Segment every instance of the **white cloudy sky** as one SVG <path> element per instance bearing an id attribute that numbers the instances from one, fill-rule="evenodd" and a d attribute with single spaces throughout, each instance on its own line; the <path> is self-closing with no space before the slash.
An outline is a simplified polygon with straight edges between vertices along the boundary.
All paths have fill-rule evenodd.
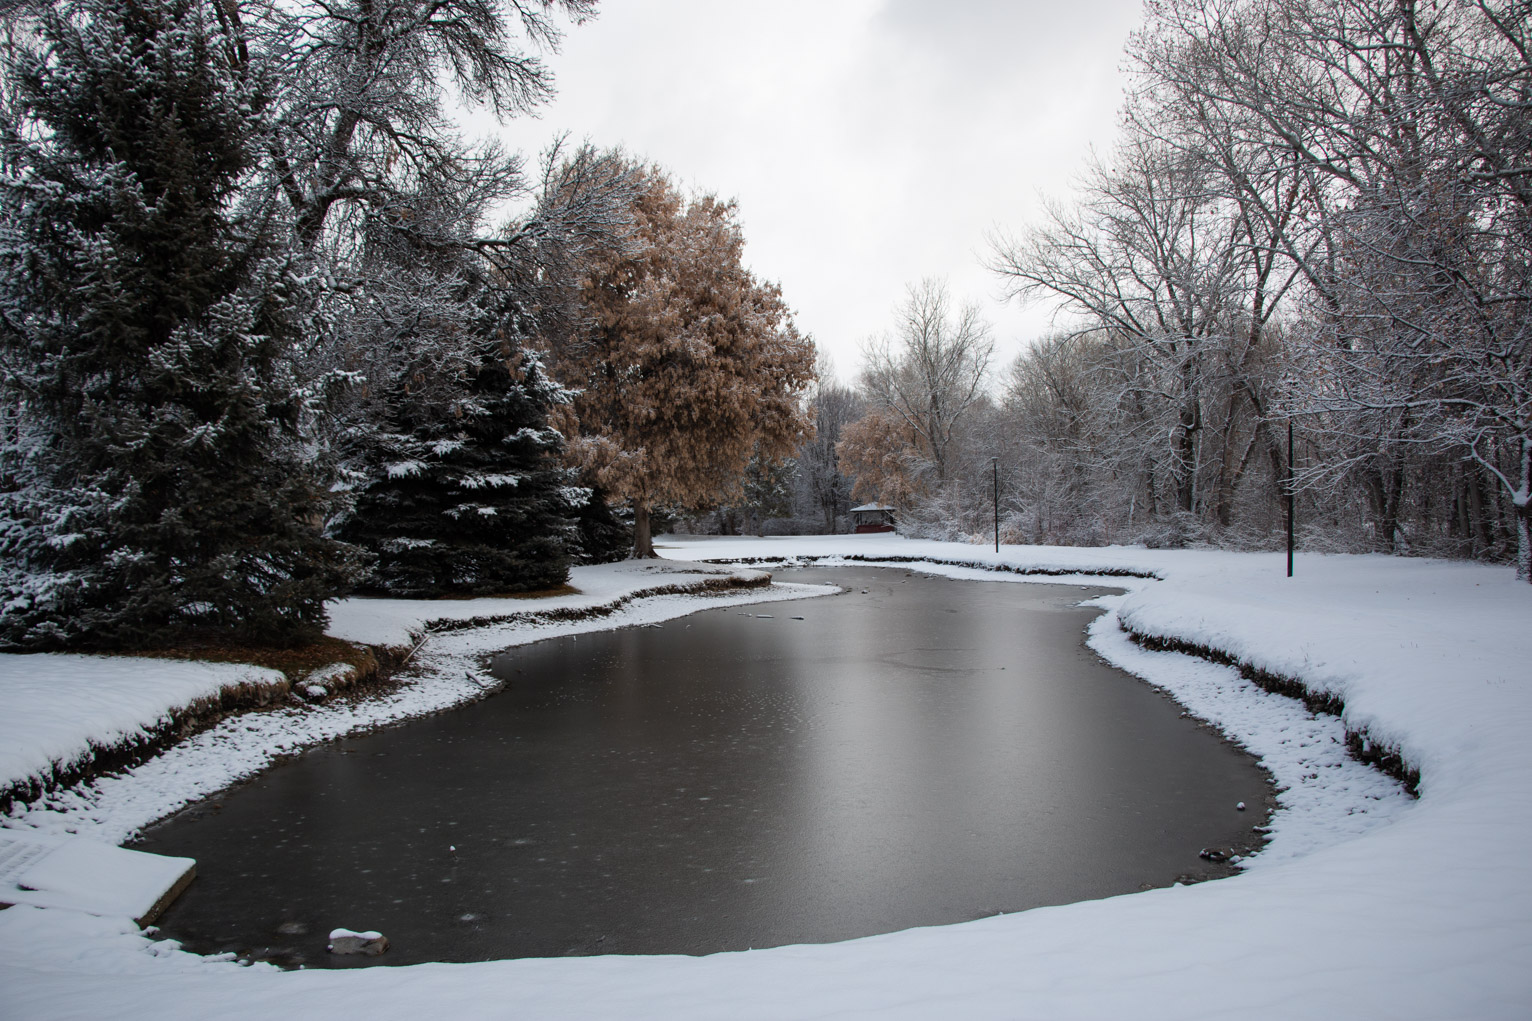
<path id="1" fill-rule="evenodd" d="M 855 377 L 864 339 L 887 330 L 907 285 L 926 277 L 945 277 L 955 297 L 980 303 L 993 325 L 1001 364 L 1049 326 L 1049 311 L 1000 302 L 1001 282 L 982 267 L 989 230 L 1016 229 L 1037 215 L 1041 197 L 1066 195 L 1090 148 L 1110 148 L 1121 94 L 1121 50 L 1140 17 L 1137 0 L 608 0 L 595 21 L 569 30 L 560 54 L 550 57 L 560 94 L 538 119 L 515 121 L 498 130 L 508 143 L 531 154 L 559 132 L 661 163 L 691 187 L 738 199 L 750 267 L 762 278 L 779 281 L 802 329 L 830 354 L 843 381 Z"/>

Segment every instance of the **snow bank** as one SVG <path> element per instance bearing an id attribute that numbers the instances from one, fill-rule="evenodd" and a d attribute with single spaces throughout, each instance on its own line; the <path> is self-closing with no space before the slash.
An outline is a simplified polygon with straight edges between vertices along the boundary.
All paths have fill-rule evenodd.
<path id="1" fill-rule="evenodd" d="M 252 666 L 117 656 L 0 654 L 0 792 L 26 790 L 31 796 L 66 778 L 104 751 L 147 745 L 179 718 L 203 705 L 215 705 L 230 692 L 266 689 L 281 695 L 287 684 L 281 672 Z M 716 587 L 760 585 L 770 579 L 764 571 L 652 560 L 574 568 L 570 594 L 551 598 L 455 600 L 349 599 L 330 603 L 331 635 L 358 643 L 396 647 L 415 645 L 429 629 L 475 621 L 519 620 L 520 631 L 536 634 L 538 620 L 608 612 L 653 593 L 698 591 Z M 282 754 L 356 727 L 304 726 L 300 709 L 276 715 L 277 727 L 250 720 L 231 724 L 233 729 L 273 743 L 272 754 Z M 361 725 L 434 711 L 482 691 L 483 679 L 453 693 L 438 692 L 420 704 L 397 708 L 397 715 L 379 719 L 368 713 Z M 186 789 L 186 801 L 210 793 L 269 761 L 271 755 L 255 756 L 255 765 L 228 775 L 218 770 Z M 336 664 L 311 673 L 303 690 L 317 696 L 327 694 L 334 677 L 352 670 L 348 664 Z M 150 816 L 107 835 L 114 843 L 158 816 Z M 175 809 L 177 800 L 160 798 L 160 816 Z"/>
<path id="2" fill-rule="evenodd" d="M 465 630 L 434 632 L 420 647 L 401 683 L 357 701 L 337 700 L 310 705 L 286 705 L 270 711 L 237 715 L 176 745 L 122 775 L 109 775 L 51 794 L 37 803 L 14 810 L 3 825 L 55 834 L 82 834 L 111 844 L 128 840 L 146 825 L 252 775 L 279 758 L 324 741 L 396 721 L 423 716 L 484 697 L 499 685 L 481 661 L 489 653 L 543 639 L 630 626 L 663 626 L 663 622 L 707 608 L 801 598 L 836 591 L 826 586 L 775 585 L 722 594 L 673 594 L 626 600 L 612 612 L 595 616 L 507 621 Z M 437 603 L 426 602 L 422 614 Z"/>
<path id="3" fill-rule="evenodd" d="M 404 647 L 413 646 L 429 628 L 506 618 L 569 615 L 621 605 L 630 600 L 662 593 L 704 589 L 710 586 L 761 584 L 769 578 L 762 572 L 707 564 L 648 560 L 576 567 L 571 572 L 568 594 L 550 597 L 416 600 L 377 598 L 355 598 L 333 601 L 327 605 L 331 623 L 326 633 L 345 640 L 370 645 Z"/>
<path id="4" fill-rule="evenodd" d="M 1287 779 L 1271 848 L 1235 878 L 853 941 L 702 957 L 607 957 L 289 973 L 196 958 L 111 920 L 18 907 L 0 913 L 0 1013 L 8 1017 L 246 1017 L 343 1012 L 385 1016 L 514 1014 L 531 1018 L 882 1018 L 1525 1017 L 1532 1013 L 1532 701 L 1532 590 L 1500 568 L 1392 558 L 1299 556 L 1296 579 L 1283 578 L 1281 555 L 1127 549 L 979 548 L 878 536 L 666 541 L 665 553 L 700 560 L 927 557 L 949 563 L 921 568 L 962 577 L 1014 578 L 976 572 L 986 565 L 1068 572 L 1113 569 L 1163 579 L 1121 578 L 1090 638 L 1101 654 L 1160 685 L 1237 735 Z M 1336 757 L 1336 730 L 1336 725 L 1395 748 L 1422 773 L 1418 803 L 1362 786 L 1347 796 L 1377 807 L 1331 819 L 1325 814 L 1343 802 L 1330 775 L 1356 769 Z M 1327 723 L 1255 689 L 1233 669 L 1135 645 L 1124 630 L 1199 645 L 1344 700 L 1344 720 Z M 513 625 L 432 636 L 423 686 L 444 685 L 476 652 L 576 623 Z"/>
<path id="5" fill-rule="evenodd" d="M 33 833 L 22 836 L 12 829 L 0 832 L 0 902 L 58 908 L 133 919 L 142 924 L 152 921 L 193 878 L 195 864 L 192 859 L 144 853 L 80 838 L 62 838 Z"/>
<path id="6" fill-rule="evenodd" d="M 0 791 L 66 774 L 100 751 L 147 739 L 151 733 L 200 703 L 218 700 L 225 690 L 244 687 L 282 689 L 286 680 L 280 672 L 247 665 L 172 661 L 147 658 L 40 654 L 28 655 L 0 654 Z"/>

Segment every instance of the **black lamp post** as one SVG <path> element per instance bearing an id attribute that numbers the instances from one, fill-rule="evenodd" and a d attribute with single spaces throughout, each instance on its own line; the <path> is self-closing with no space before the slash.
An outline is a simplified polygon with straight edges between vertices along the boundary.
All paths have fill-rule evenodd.
<path id="1" fill-rule="evenodd" d="M 1293 422 L 1290 417 L 1287 424 L 1287 483 L 1286 487 L 1287 577 L 1292 578 L 1294 570 L 1295 492 Z"/>
<path id="2" fill-rule="evenodd" d="M 993 487 L 994 529 L 994 537 L 995 553 L 999 553 L 998 493 L 998 457 L 992 457 Z"/>

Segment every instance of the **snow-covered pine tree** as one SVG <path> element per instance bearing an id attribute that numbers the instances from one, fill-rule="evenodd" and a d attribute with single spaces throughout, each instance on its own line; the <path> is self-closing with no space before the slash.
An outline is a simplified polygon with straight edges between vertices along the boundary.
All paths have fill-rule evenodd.
<path id="1" fill-rule="evenodd" d="M 631 552 L 634 536 L 631 524 L 625 523 L 608 501 L 605 493 L 597 487 L 585 487 L 589 497 L 576 509 L 577 559 L 579 563 L 610 563 L 626 559 Z"/>
<path id="2" fill-rule="evenodd" d="M 356 289 L 342 343 L 347 365 L 369 381 L 345 419 L 353 424 L 341 438 L 354 479 L 355 507 L 338 532 L 378 558 L 367 587 L 396 596 L 423 596 L 528 591 L 556 586 L 566 580 L 571 554 L 604 539 L 601 520 L 578 530 L 571 518 L 590 519 L 589 490 L 574 487 L 575 474 L 561 462 L 565 437 L 550 422 L 550 411 L 568 406 L 572 397 L 551 379 L 527 343 L 564 323 L 576 301 L 571 266 L 582 247 L 608 243 L 626 183 L 624 168 L 607 157 L 583 149 L 568 161 L 550 153 L 532 214 L 492 232 L 484 227 L 493 206 L 527 191 L 517 163 L 491 154 L 417 166 L 377 189 L 363 217 L 354 275 L 366 285 Z M 570 177 L 589 175 L 578 188 Z"/>
<path id="3" fill-rule="evenodd" d="M 0 346 L 8 407 L 14 411 L 0 519 L 4 559 L 0 644 L 10 647 L 146 647 L 190 641 L 294 642 L 320 633 L 326 600 L 347 582 L 347 549 L 321 534 L 328 488 L 313 476 L 295 432 L 301 397 L 285 356 L 302 331 L 302 282 L 283 253 L 281 230 L 242 189 L 260 133 L 260 106 L 250 71 L 229 66 L 239 47 L 220 30 L 216 15 L 196 0 L 62 0 L 38 10 L 34 44 L 10 49 L 5 67 L 16 105 L 3 124 L 5 173 L 0 185 Z"/>
<path id="4" fill-rule="evenodd" d="M 568 401 L 568 394 L 547 376 L 535 355 L 520 347 L 509 327 L 488 324 L 470 348 L 471 360 L 456 377 L 460 388 L 445 400 L 423 399 L 412 389 L 413 372 L 393 381 L 386 401 L 390 427 L 374 437 L 368 483 L 358 495 L 356 508 L 342 532 L 345 538 L 376 553 L 377 562 L 367 586 L 401 598 L 522 592 L 555 587 L 567 580 L 573 528 L 568 518 L 585 491 L 571 488 L 574 473 L 561 464 L 563 436 L 548 425 L 549 408 Z"/>

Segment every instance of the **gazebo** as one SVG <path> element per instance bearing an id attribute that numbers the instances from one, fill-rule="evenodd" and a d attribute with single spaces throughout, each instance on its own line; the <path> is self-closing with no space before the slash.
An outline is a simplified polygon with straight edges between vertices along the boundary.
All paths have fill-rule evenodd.
<path id="1" fill-rule="evenodd" d="M 895 508 L 881 503 L 869 503 L 849 509 L 854 532 L 858 534 L 895 531 L 894 520 Z"/>

